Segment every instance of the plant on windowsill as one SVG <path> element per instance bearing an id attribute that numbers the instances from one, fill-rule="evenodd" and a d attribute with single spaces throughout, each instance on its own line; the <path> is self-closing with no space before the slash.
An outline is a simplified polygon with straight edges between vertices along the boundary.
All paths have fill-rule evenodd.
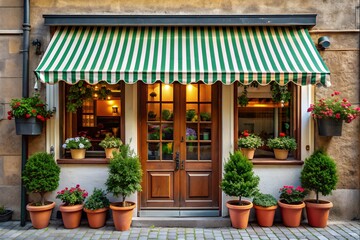
<path id="1" fill-rule="evenodd" d="M 334 91 L 328 99 L 323 98 L 318 101 L 314 104 L 311 104 L 307 111 L 311 113 L 311 115 L 317 122 L 318 132 L 320 136 L 341 136 L 342 128 L 343 121 L 350 123 L 360 115 L 360 107 L 354 108 L 349 101 L 345 98 L 341 99 L 340 92 Z"/>
<path id="2" fill-rule="evenodd" d="M 148 114 L 148 121 L 155 121 L 156 119 L 157 114 L 153 111 L 149 111 Z"/>
<path id="3" fill-rule="evenodd" d="M 86 150 L 87 149 L 91 147 L 91 143 L 88 138 L 84 137 L 81 136 L 81 137 L 70 138 L 66 139 L 65 143 L 61 146 L 65 149 L 70 149 L 72 158 L 75 159 L 81 159 L 85 158 L 85 154 Z"/>
<path id="4" fill-rule="evenodd" d="M 105 139 L 102 140 L 99 144 L 99 146 L 105 149 L 106 158 L 111 158 L 113 157 L 113 153 L 114 151 L 117 152 L 119 151 L 119 148 L 122 144 L 122 142 L 120 138 L 117 138 L 113 136 L 106 135 Z"/>
<path id="5" fill-rule="evenodd" d="M 288 86 L 281 86 L 277 83 L 276 82 L 272 82 L 271 85 L 270 89 L 271 89 L 272 98 L 273 102 L 277 103 L 281 103 L 281 107 L 282 107 L 291 100 L 291 92 L 288 91 Z"/>
<path id="6" fill-rule="evenodd" d="M 0 222 L 3 222 L 11 220 L 13 212 L 12 210 L 8 209 L 6 209 L 4 205 L 0 205 Z"/>
<path id="7" fill-rule="evenodd" d="M 252 162 L 247 159 L 240 151 L 235 151 L 232 155 L 230 152 L 230 156 L 224 167 L 224 176 L 220 186 L 226 195 L 231 196 L 238 197 L 238 200 L 232 200 L 227 202 L 226 205 L 229 209 L 230 218 L 233 227 L 238 228 L 246 228 L 248 224 L 250 210 L 253 206 L 252 202 L 246 200 L 242 200 L 242 197 L 248 197 L 255 196 L 258 192 L 259 177 L 254 175 Z"/>
<path id="8" fill-rule="evenodd" d="M 310 157 L 305 160 L 304 166 L 301 173 L 301 182 L 303 187 L 308 190 L 314 191 L 316 195 L 316 199 L 309 199 L 305 200 L 306 209 L 308 221 L 309 225 L 313 227 L 319 227 L 323 228 L 327 226 L 327 222 L 330 210 L 333 206 L 332 202 L 323 200 L 319 200 L 319 192 L 324 196 L 331 194 L 332 190 L 335 190 L 338 179 L 336 165 L 335 161 L 328 155 L 322 150 L 316 150 Z"/>
<path id="9" fill-rule="evenodd" d="M 200 116 L 201 121 L 211 121 L 211 114 L 208 112 L 202 112 L 201 111 Z"/>
<path id="10" fill-rule="evenodd" d="M 188 109 L 186 112 L 186 121 L 195 121 L 196 119 L 195 120 L 196 113 L 195 109 Z"/>
<path id="11" fill-rule="evenodd" d="M 29 157 L 29 158 L 26 162 L 24 170 L 22 174 L 22 180 L 24 185 L 28 192 L 37 193 L 40 195 L 40 200 L 41 201 L 27 204 L 26 208 L 29 212 L 31 220 L 33 227 L 39 229 L 47 227 L 51 216 L 52 210 L 55 206 L 55 202 L 51 201 L 46 201 L 45 196 L 46 193 L 56 190 L 59 184 L 60 176 L 60 168 L 56 163 L 54 159 L 53 155 L 49 154 L 45 152 L 37 152 Z"/>
<path id="12" fill-rule="evenodd" d="M 162 113 L 161 116 L 162 114 L 162 119 L 166 121 L 172 121 L 173 119 L 173 113 L 170 112 L 170 110 L 165 109 L 161 111 L 163 112 Z"/>
<path id="13" fill-rule="evenodd" d="M 296 150 L 297 146 L 296 140 L 293 138 L 285 135 L 285 133 L 280 133 L 278 138 L 268 139 L 267 144 L 268 147 L 274 150 L 275 158 L 279 160 L 286 160 L 288 156 L 288 152 Z"/>
<path id="14" fill-rule="evenodd" d="M 238 146 L 245 157 L 246 156 L 249 160 L 253 159 L 254 155 L 256 149 L 262 146 L 264 143 L 261 138 L 257 135 L 253 133 L 251 134 L 247 131 L 249 130 L 244 130 L 238 140 Z"/>
<path id="15" fill-rule="evenodd" d="M 109 200 L 106 196 L 106 192 L 102 189 L 100 189 L 94 188 L 93 193 L 87 198 L 85 203 L 84 206 L 84 212 L 86 212 L 88 220 L 88 223 L 91 228 L 100 228 L 104 226 L 106 221 L 107 212 L 110 204 Z"/>
<path id="16" fill-rule="evenodd" d="M 274 224 L 273 223 L 275 212 L 277 208 L 277 201 L 275 197 L 270 194 L 266 194 L 260 193 L 254 197 L 253 202 L 256 214 L 257 221 L 260 226 L 265 227 L 270 227 Z"/>

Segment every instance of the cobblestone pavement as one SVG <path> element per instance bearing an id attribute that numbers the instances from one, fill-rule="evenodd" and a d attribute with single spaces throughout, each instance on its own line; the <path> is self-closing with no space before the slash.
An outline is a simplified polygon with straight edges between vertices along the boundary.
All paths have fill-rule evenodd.
<path id="1" fill-rule="evenodd" d="M 91 239 L 122 239 L 126 240 L 161 239 L 165 240 L 186 239 L 190 240 L 209 239 L 217 240 L 226 239 L 318 239 L 322 240 L 329 239 L 360 239 L 360 221 L 349 221 L 329 222 L 328 227 L 324 228 L 315 228 L 309 227 L 306 223 L 296 228 L 288 228 L 281 225 L 277 224 L 269 228 L 260 227 L 254 223 L 250 224 L 247 229 L 223 228 L 163 228 L 159 227 L 141 228 L 132 228 L 128 231 L 121 232 L 115 231 L 113 225 L 106 226 L 99 229 L 91 229 L 86 225 L 82 224 L 79 228 L 73 229 L 64 229 L 63 225 L 51 223 L 48 228 L 38 230 L 33 228 L 30 221 L 22 228 L 19 221 L 10 221 L 8 222 L 0 222 L 0 239 L 20 239 L 39 240 L 44 239 L 48 240 L 69 239 L 80 239 L 84 240 Z"/>

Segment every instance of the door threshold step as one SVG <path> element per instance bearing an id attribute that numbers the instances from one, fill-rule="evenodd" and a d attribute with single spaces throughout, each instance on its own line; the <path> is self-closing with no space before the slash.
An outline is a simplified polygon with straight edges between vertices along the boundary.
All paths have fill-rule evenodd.
<path id="1" fill-rule="evenodd" d="M 133 217 L 132 227 L 190 227 L 212 228 L 231 227 L 230 219 L 222 217 Z"/>

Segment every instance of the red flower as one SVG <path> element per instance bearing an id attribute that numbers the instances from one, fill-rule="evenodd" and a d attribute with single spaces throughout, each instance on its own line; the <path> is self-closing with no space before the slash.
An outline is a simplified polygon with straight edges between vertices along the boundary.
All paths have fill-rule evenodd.
<path id="1" fill-rule="evenodd" d="M 8 120 L 11 120 L 12 118 L 12 116 L 8 116 Z"/>
<path id="2" fill-rule="evenodd" d="M 337 118 L 335 119 L 340 119 L 340 117 L 341 117 L 339 113 L 336 113 L 335 117 Z"/>
<path id="3" fill-rule="evenodd" d="M 36 109 L 32 109 L 31 112 L 35 114 L 37 112 Z"/>
<path id="4" fill-rule="evenodd" d="M 248 132 L 244 132 L 243 135 L 244 137 L 248 137 L 249 135 L 249 133 Z"/>
<path id="5" fill-rule="evenodd" d="M 27 118 L 27 119 L 31 117 L 31 115 L 27 113 L 26 115 L 25 113 L 25 118 Z"/>
<path id="6" fill-rule="evenodd" d="M 285 137 L 286 135 L 286 134 L 282 132 L 278 135 L 281 137 Z"/>

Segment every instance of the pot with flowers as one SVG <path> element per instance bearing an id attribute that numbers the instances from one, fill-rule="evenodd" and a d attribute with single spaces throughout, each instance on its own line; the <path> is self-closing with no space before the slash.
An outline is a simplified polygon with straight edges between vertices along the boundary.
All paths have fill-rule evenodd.
<path id="1" fill-rule="evenodd" d="M 99 146 L 103 147 L 105 150 L 106 158 L 113 158 L 113 152 L 119 152 L 119 148 L 122 144 L 122 143 L 121 139 L 116 137 L 107 135 L 99 144 Z"/>
<path id="2" fill-rule="evenodd" d="M 40 98 L 40 94 L 35 94 L 31 97 L 19 99 L 12 99 L 10 103 L 11 110 L 8 113 L 8 119 L 10 120 L 15 117 L 16 133 L 18 135 L 40 135 L 42 131 L 43 123 L 53 115 L 53 111 L 48 110 L 46 104 Z"/>
<path id="3" fill-rule="evenodd" d="M 283 224 L 288 227 L 297 227 L 300 225 L 302 213 L 303 208 L 305 208 L 305 204 L 303 200 L 307 193 L 306 192 L 301 186 L 296 187 L 292 186 L 285 186 L 281 188 L 280 189 L 280 200 L 278 200 L 278 205 L 279 205 L 282 218 Z"/>
<path id="4" fill-rule="evenodd" d="M 91 147 L 91 143 L 88 138 L 84 137 L 81 136 L 81 137 L 70 138 L 66 139 L 65 143 L 61 146 L 65 149 L 70 149 L 72 159 L 81 159 L 85 158 L 86 149 L 90 148 Z"/>
<path id="5" fill-rule="evenodd" d="M 257 221 L 260 226 L 265 227 L 271 227 L 273 224 L 276 208 L 277 210 L 277 201 L 275 197 L 270 194 L 259 193 L 254 197 L 253 202 L 255 210 L 256 216 Z"/>
<path id="6" fill-rule="evenodd" d="M 56 198 L 61 200 L 62 204 L 59 209 L 61 213 L 62 217 L 62 220 L 65 228 L 70 229 L 77 228 L 80 224 L 83 206 L 84 201 L 85 199 L 88 195 L 87 191 L 83 189 L 81 189 L 79 184 L 78 183 L 75 187 L 67 188 L 69 187 L 64 188 L 64 189 L 57 192 L 57 194 Z"/>
<path id="7" fill-rule="evenodd" d="M 100 189 L 94 188 L 93 193 L 87 198 L 85 203 L 84 206 L 84 211 L 87 215 L 88 221 L 89 226 L 92 228 L 100 228 L 104 226 L 106 222 L 106 218 L 109 206 L 110 203 L 108 198 L 106 196 L 106 192 L 102 189 Z"/>
<path id="8" fill-rule="evenodd" d="M 320 136 L 341 136 L 342 130 L 342 126 L 343 122 L 350 123 L 360 115 L 360 107 L 354 108 L 349 101 L 345 98 L 340 98 L 340 92 L 336 91 L 330 95 L 331 97 L 327 99 L 323 98 L 313 104 L 311 104 L 307 111 L 311 113 L 311 115 L 317 122 L 318 132 Z"/>
<path id="9" fill-rule="evenodd" d="M 274 150 L 274 154 L 276 159 L 281 160 L 286 160 L 288 156 L 288 152 L 291 151 L 296 150 L 297 146 L 296 140 L 293 138 L 288 136 L 287 137 L 285 133 L 280 133 L 278 137 L 272 139 L 268 139 L 267 146 L 272 149 Z"/>
<path id="10" fill-rule="evenodd" d="M 253 133 L 251 134 L 247 131 L 249 130 L 244 130 L 238 140 L 238 146 L 245 157 L 246 156 L 249 160 L 253 159 L 256 148 L 258 148 L 262 146 L 264 144 L 261 138 L 257 135 Z"/>

